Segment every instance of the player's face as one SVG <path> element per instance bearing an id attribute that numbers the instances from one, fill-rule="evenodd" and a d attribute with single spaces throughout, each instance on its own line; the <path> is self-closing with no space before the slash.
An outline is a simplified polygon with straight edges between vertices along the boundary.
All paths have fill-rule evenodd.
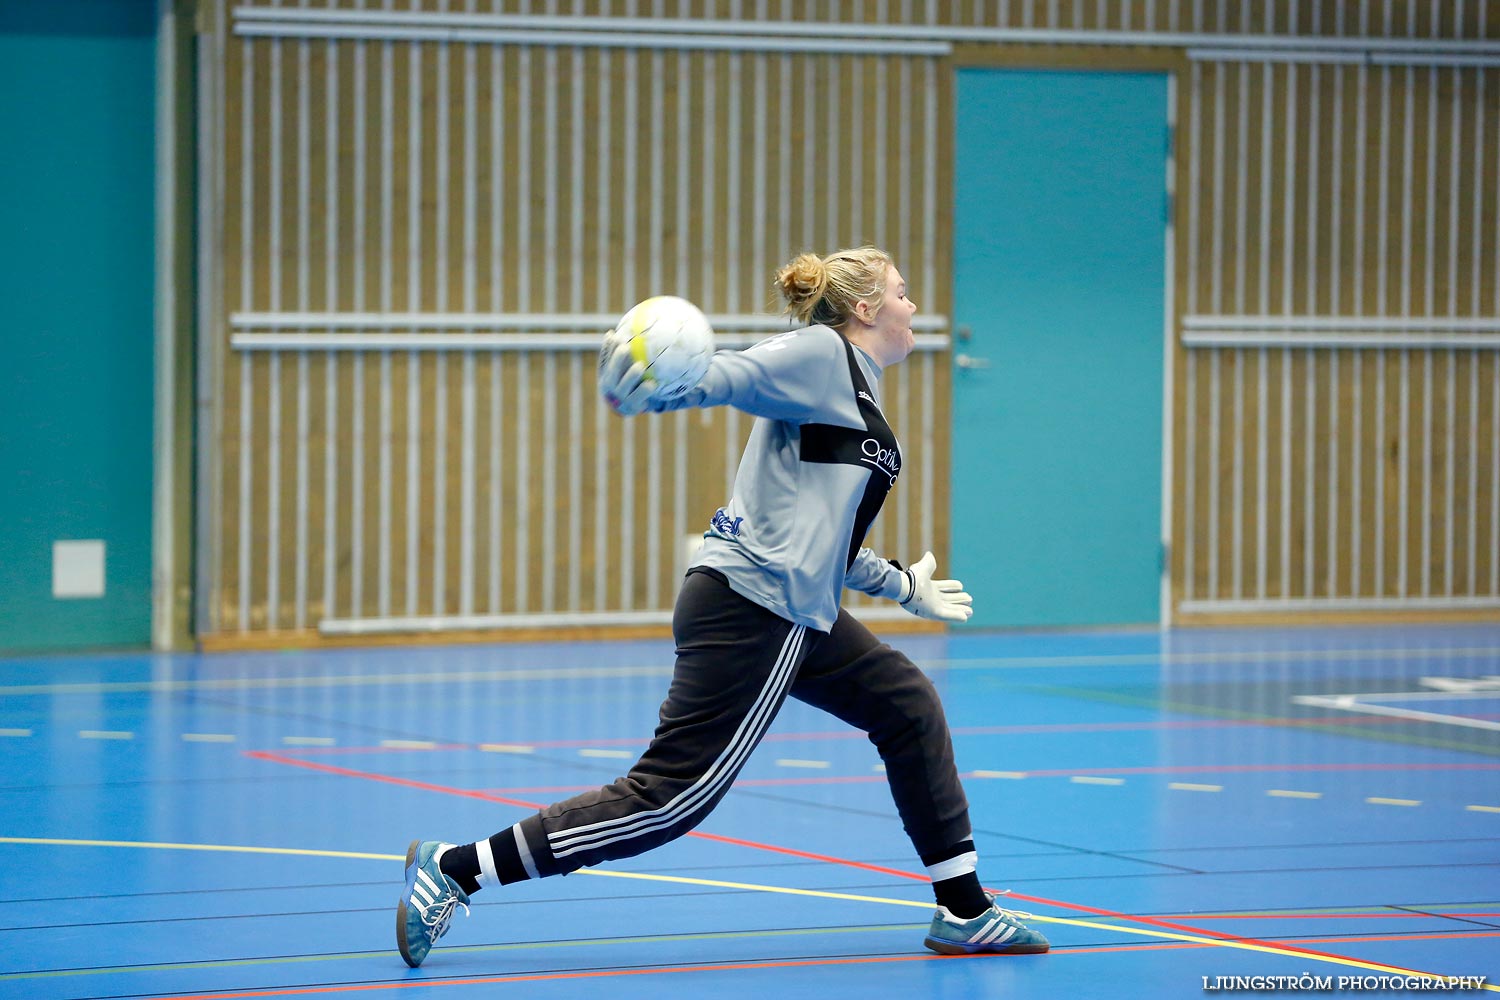
<path id="1" fill-rule="evenodd" d="M 918 306 L 908 297 L 906 282 L 897 268 L 893 265 L 888 268 L 885 293 L 882 305 L 874 320 L 875 332 L 886 357 L 886 364 L 893 364 L 905 359 L 914 347 L 914 336 L 911 326 Z"/>

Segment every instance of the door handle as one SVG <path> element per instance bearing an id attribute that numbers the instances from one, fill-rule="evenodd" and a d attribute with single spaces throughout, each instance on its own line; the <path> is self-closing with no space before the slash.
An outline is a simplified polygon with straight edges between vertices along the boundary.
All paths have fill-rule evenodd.
<path id="1" fill-rule="evenodd" d="M 962 369 L 986 369 L 990 367 L 990 361 L 986 358 L 973 357 L 965 353 L 957 353 L 954 358 L 955 364 Z"/>

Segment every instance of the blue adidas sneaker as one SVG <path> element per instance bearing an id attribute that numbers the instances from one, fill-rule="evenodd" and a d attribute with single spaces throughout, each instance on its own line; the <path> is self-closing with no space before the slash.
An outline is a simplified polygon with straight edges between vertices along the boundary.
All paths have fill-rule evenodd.
<path id="1" fill-rule="evenodd" d="M 467 916 L 469 909 L 469 897 L 454 880 L 440 872 L 439 859 L 442 853 L 455 845 L 432 841 L 412 841 L 406 855 L 405 888 L 397 909 L 397 941 L 401 957 L 412 968 L 418 967 L 427 956 L 433 946 L 448 930 L 455 908 L 462 905 Z"/>
<path id="2" fill-rule="evenodd" d="M 988 894 L 992 908 L 967 920 L 955 916 L 944 907 L 939 905 L 924 943 L 932 951 L 948 955 L 983 953 L 1016 954 L 1030 954 L 1047 952 L 1051 946 L 1045 936 L 1021 923 L 1022 918 L 1031 918 L 1031 913 L 1006 910 L 999 905 L 996 894 Z"/>

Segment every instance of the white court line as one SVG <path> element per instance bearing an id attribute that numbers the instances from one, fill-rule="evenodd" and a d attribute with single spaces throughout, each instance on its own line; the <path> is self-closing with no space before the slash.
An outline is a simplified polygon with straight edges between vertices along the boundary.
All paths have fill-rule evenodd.
<path id="1" fill-rule="evenodd" d="M 1213 784 L 1200 784 L 1176 782 L 1172 782 L 1168 784 L 1168 789 L 1177 790 L 1199 792 L 1221 792 L 1224 786 Z"/>
<path id="2" fill-rule="evenodd" d="M 1300 705 L 1329 708 L 1363 714 L 1371 714 L 1426 721 L 1477 729 L 1500 731 L 1500 721 L 1481 719 L 1443 713 L 1436 713 L 1373 703 L 1368 699 L 1389 698 L 1413 699 L 1442 698 L 1446 699 L 1473 698 L 1497 699 L 1497 694 L 1493 692 L 1389 692 L 1385 693 L 1328 695 L 1310 695 L 1292 696 L 1292 702 Z"/>
<path id="3" fill-rule="evenodd" d="M 439 683 L 464 683 L 492 680 L 517 680 L 592 679 L 671 676 L 673 670 L 669 663 L 614 667 L 526 668 L 486 671 L 450 671 L 363 675 L 272 677 L 252 676 L 206 680 L 169 680 L 0 686 L 0 697 L 29 695 L 92 694 L 116 692 L 158 692 L 373 686 L 391 683 L 417 683 L 427 686 Z M 1413 660 L 1425 657 L 1500 657 L 1500 647 L 1432 648 L 1259 651 L 1225 651 L 1214 653 L 1164 653 L 1047 657 L 999 657 L 956 659 L 917 659 L 922 668 L 958 670 L 988 669 L 1061 668 L 1083 666 L 1166 666 L 1288 663 L 1312 661 L 1335 662 L 1356 659 L 1379 660 Z"/>
<path id="4" fill-rule="evenodd" d="M 1323 793 L 1317 792 L 1277 789 L 1268 789 L 1266 795 L 1273 797 L 1303 799 L 1320 799 Z"/>
<path id="5" fill-rule="evenodd" d="M 1394 806 L 1412 807 L 1422 805 L 1421 800 L 1416 800 L 1380 797 L 1368 797 L 1364 800 L 1370 804 Z"/>
<path id="6" fill-rule="evenodd" d="M 183 733 L 181 737 L 183 741 L 201 743 L 233 743 L 237 738 L 231 734 L 203 733 Z"/>
<path id="7" fill-rule="evenodd" d="M 1031 919 L 1044 922 L 1277 955 L 1289 955 L 1299 960 L 1334 964 L 1383 972 L 1394 971 L 1405 975 L 1428 976 L 1435 975 L 1405 968 L 1335 955 L 1280 948 L 1273 944 L 1198 936 L 1134 926 L 1036 914 Z M 394 861 L 402 859 L 401 855 L 227 845 L 8 837 L 0 836 L 0 844 L 52 846 L 82 846 L 256 854 Z M 644 872 L 629 872 L 585 868 L 578 872 L 583 875 L 711 887 L 819 898 L 865 902 L 931 910 L 931 900 L 909 900 L 762 884 L 732 882 Z M 1500 986 L 1485 983 L 1483 989 L 1500 993 Z M 1127 921 L 1133 918 L 1120 914 Z"/>
<path id="8" fill-rule="evenodd" d="M 0 737 L 29 737 L 33 735 L 32 729 L 9 728 L 4 729 L 0 729 Z"/>
<path id="9" fill-rule="evenodd" d="M 133 740 L 135 735 L 133 732 L 123 731 L 80 730 L 78 734 L 79 738 L 101 740 Z"/>
<path id="10" fill-rule="evenodd" d="M 282 744 L 289 746 L 332 746 L 336 744 L 334 738 L 321 737 L 287 736 L 282 738 Z"/>
<path id="11" fill-rule="evenodd" d="M 782 758 L 775 760 L 775 764 L 780 767 L 791 768 L 814 769 L 826 769 L 832 767 L 829 761 L 793 759 Z"/>
<path id="12" fill-rule="evenodd" d="M 615 759 L 632 759 L 637 755 L 630 751 L 606 749 L 583 748 L 578 751 L 580 756 L 590 758 Z"/>
<path id="13" fill-rule="evenodd" d="M 1080 784 L 1117 786 L 1125 783 L 1124 779 L 1118 778 L 1080 775 L 1070 776 L 1070 782 Z"/>
<path id="14" fill-rule="evenodd" d="M 534 754 L 536 747 L 529 745 L 486 743 L 479 745 L 479 749 L 485 752 L 519 754 Z"/>

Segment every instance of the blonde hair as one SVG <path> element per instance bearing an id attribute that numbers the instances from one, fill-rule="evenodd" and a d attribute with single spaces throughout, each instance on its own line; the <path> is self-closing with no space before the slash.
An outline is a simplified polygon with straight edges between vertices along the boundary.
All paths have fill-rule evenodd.
<path id="1" fill-rule="evenodd" d="M 775 273 L 775 284 L 786 304 L 785 311 L 801 322 L 821 324 L 836 328 L 842 327 L 854 316 L 856 303 L 864 300 L 876 314 L 883 303 L 888 270 L 894 263 L 889 254 L 873 246 L 839 250 L 823 258 L 811 253 L 802 253 Z"/>

